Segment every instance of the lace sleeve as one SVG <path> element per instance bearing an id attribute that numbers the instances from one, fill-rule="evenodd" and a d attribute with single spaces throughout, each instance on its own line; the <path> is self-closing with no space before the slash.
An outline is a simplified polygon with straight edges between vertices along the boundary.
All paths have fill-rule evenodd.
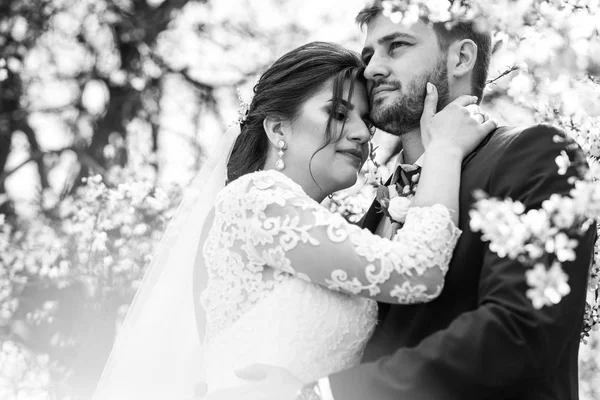
<path id="1" fill-rule="evenodd" d="M 255 173 L 243 189 L 218 200 L 217 212 L 228 212 L 231 232 L 242 241 L 240 250 L 249 268 L 254 270 L 267 266 L 332 289 L 371 298 L 381 302 L 409 304 L 429 301 L 439 296 L 453 251 L 461 231 L 451 221 L 449 210 L 441 205 L 410 209 L 403 228 L 391 239 L 382 238 L 347 222 L 340 216 L 330 212 L 307 196 L 300 187 L 283 175 L 272 170 L 259 173 Z"/>

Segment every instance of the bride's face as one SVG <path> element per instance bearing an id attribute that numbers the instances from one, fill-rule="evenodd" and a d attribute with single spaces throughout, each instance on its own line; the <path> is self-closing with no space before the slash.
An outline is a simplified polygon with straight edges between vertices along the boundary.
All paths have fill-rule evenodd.
<path id="1" fill-rule="evenodd" d="M 333 97 L 333 81 L 330 80 L 315 94 L 304 103 L 296 119 L 290 122 L 291 131 L 284 157 L 286 166 L 285 171 L 297 178 L 304 187 L 313 185 L 325 195 L 351 186 L 356 182 L 358 173 L 368 156 L 368 142 L 371 136 L 367 95 L 366 89 L 362 83 L 356 82 L 349 102 L 344 100 L 336 110 L 332 109 Z M 323 147 L 326 142 L 326 127 L 330 114 L 333 115 L 331 127 L 332 140 Z M 350 84 L 345 84 L 343 99 L 347 99 Z"/>

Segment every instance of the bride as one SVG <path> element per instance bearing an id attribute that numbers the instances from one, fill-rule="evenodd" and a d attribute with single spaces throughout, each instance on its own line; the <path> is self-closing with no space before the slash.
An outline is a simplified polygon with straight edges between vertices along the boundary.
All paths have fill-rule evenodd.
<path id="1" fill-rule="evenodd" d="M 126 318 L 93 399 L 181 399 L 193 396 L 198 383 L 205 382 L 210 392 L 240 384 L 234 371 L 250 364 L 260 363 L 284 367 L 305 383 L 359 363 L 364 348 L 377 320 L 377 301 L 408 304 L 429 301 L 438 296 L 460 231 L 456 228 L 461 161 L 495 126 L 495 122 L 481 122 L 467 110 L 478 100 L 472 96 L 462 96 L 436 114 L 437 92 L 430 84 L 421 121 L 425 151 L 419 185 L 402 227 L 384 239 L 349 223 L 319 204 L 331 193 L 352 186 L 369 152 L 371 133 L 366 83 L 362 75 L 363 63 L 357 54 L 332 43 L 312 42 L 283 55 L 262 76 L 254 89 L 255 96 L 242 119 L 227 131 L 215 152 L 199 173 L 164 236 Z"/>

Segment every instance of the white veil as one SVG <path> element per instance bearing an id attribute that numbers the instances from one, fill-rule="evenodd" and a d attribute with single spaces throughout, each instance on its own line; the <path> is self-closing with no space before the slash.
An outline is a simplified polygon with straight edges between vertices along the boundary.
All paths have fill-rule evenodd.
<path id="1" fill-rule="evenodd" d="M 92 400 L 121 400 L 183 399 L 193 397 L 197 384 L 204 382 L 202 350 L 194 313 L 192 278 L 197 255 L 202 228 L 207 215 L 214 205 L 216 195 L 225 185 L 227 174 L 227 164 L 231 151 L 240 132 L 240 124 L 234 123 L 224 134 L 211 155 L 192 182 L 173 218 L 167 228 L 137 292 L 116 340 Z"/>

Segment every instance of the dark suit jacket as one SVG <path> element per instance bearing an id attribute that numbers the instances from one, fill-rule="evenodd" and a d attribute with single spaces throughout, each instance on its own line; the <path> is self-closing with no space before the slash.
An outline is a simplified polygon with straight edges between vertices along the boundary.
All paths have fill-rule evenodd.
<path id="1" fill-rule="evenodd" d="M 464 161 L 460 193 L 459 227 L 463 230 L 446 277 L 444 290 L 437 299 L 427 304 L 409 305 L 380 304 L 380 322 L 365 352 L 364 364 L 329 376 L 331 387 L 335 400 L 428 400 L 509 399 L 513 400 L 578 399 L 578 354 L 589 268 L 593 254 L 594 226 L 579 242 L 576 261 L 563 264 L 572 291 L 557 305 L 536 310 L 526 295 L 525 267 L 517 261 L 500 258 L 469 227 L 469 211 L 473 202 L 473 191 L 479 188 L 496 197 L 520 200 L 528 209 L 537 208 L 554 193 L 567 194 L 571 187 L 568 178 L 576 173 L 572 167 L 566 175 L 559 175 L 555 159 L 563 149 L 573 156 L 582 157 L 581 149 L 567 150 L 567 141 L 555 141 L 554 136 L 565 137 L 561 131 L 549 125 L 539 125 L 525 129 L 499 128 Z M 382 215 L 371 211 L 365 218 L 365 227 L 374 231 Z"/>

